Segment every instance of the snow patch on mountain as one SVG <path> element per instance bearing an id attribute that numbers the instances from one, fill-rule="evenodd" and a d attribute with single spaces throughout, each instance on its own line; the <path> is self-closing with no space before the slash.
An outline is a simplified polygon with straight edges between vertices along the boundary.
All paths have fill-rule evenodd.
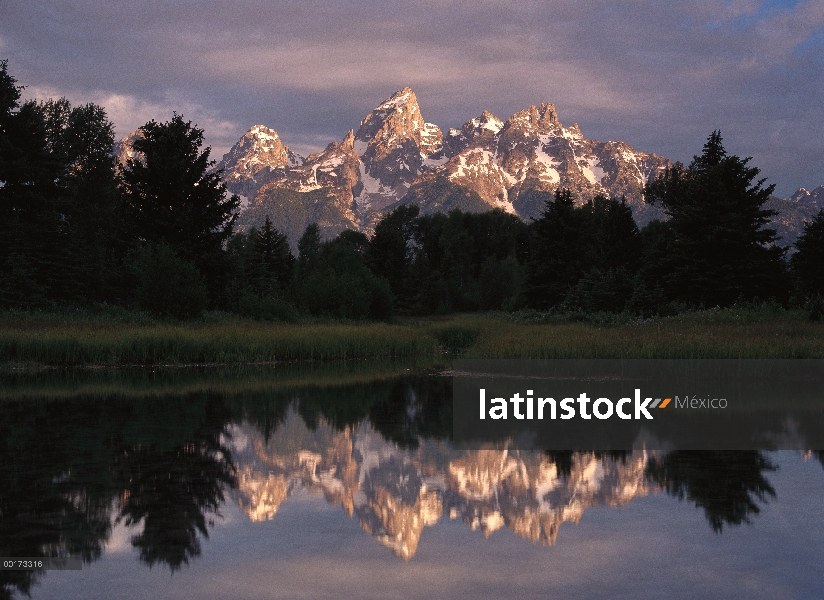
<path id="1" fill-rule="evenodd" d="M 536 162 L 543 167 L 543 171 L 547 178 L 550 184 L 556 184 L 560 182 L 560 175 L 556 168 L 562 162 L 544 151 L 544 145 L 547 144 L 552 136 L 548 134 L 539 137 L 536 149 Z"/>
<path id="2" fill-rule="evenodd" d="M 660 157 L 639 152 L 620 142 L 601 143 L 584 137 L 577 124 L 565 128 L 561 125 L 554 105 L 546 103 L 519 111 L 504 121 L 487 111 L 444 133 L 437 125 L 424 120 L 414 92 L 407 86 L 366 114 L 356 131 L 350 131 L 341 143 L 333 142 L 323 151 L 304 159 L 294 157 L 276 132 L 256 124 L 222 161 L 229 190 L 254 199 L 259 190 L 281 188 L 302 192 L 324 190 L 326 201 L 334 204 L 341 221 L 328 224 L 328 232 L 354 226 L 367 233 L 382 214 L 396 205 L 412 187 L 440 176 L 478 194 L 485 204 L 525 218 L 540 216 L 541 204 L 537 202 L 517 203 L 520 196 L 532 189 L 551 193 L 559 187 L 570 189 L 578 203 L 600 194 L 626 198 L 635 213 L 650 213 L 642 198 L 643 185 L 670 162 Z M 317 204 L 319 196 L 315 195 L 311 201 Z"/>

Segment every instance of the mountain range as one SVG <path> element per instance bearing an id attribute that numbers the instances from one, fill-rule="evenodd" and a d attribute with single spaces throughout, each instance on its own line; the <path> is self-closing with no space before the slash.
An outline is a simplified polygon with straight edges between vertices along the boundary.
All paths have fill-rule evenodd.
<path id="1" fill-rule="evenodd" d="M 639 226 L 664 215 L 660 209 L 643 203 L 643 186 L 673 162 L 656 154 L 639 151 L 621 141 L 600 142 L 586 138 L 577 124 L 563 127 L 554 105 L 546 103 L 517 112 L 505 121 L 485 110 L 459 128 L 446 131 L 424 119 L 414 91 L 407 87 L 397 92 L 366 115 L 355 130 L 350 130 L 340 142 L 333 141 L 322 151 L 304 158 L 288 148 L 276 131 L 262 124 L 251 127 L 214 167 L 223 171 L 227 189 L 243 198 L 237 227 L 242 231 L 262 224 L 267 214 L 278 229 L 285 232 L 294 246 L 308 223 L 317 222 L 325 239 L 347 228 L 371 234 L 377 219 L 401 203 L 418 203 L 423 214 L 459 208 L 474 213 L 498 208 L 526 220 L 539 217 L 544 205 L 530 190 L 553 191 L 559 187 L 570 189 L 580 203 L 600 194 L 626 199 Z M 779 211 L 773 222 L 784 245 L 792 245 L 804 226 L 824 205 L 824 185 L 810 192 L 802 188 L 788 199 L 772 198 L 767 207 Z M 115 150 L 121 161 L 128 157 L 136 132 L 122 139 Z"/>

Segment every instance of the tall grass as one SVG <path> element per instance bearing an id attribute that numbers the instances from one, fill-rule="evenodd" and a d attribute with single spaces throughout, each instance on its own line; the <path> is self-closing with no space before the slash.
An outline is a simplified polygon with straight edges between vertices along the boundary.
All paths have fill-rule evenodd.
<path id="1" fill-rule="evenodd" d="M 620 317 L 591 318 L 589 322 L 566 322 L 560 319 L 543 323 L 523 323 L 523 318 L 517 316 L 479 322 L 480 335 L 478 341 L 463 354 L 465 358 L 755 358 L 824 358 L 824 324 L 811 322 L 804 313 L 766 306 L 699 311 L 671 317 L 642 320 Z M 467 328 L 474 317 L 462 317 L 461 324 Z"/>
<path id="2" fill-rule="evenodd" d="M 435 361 L 457 355 L 467 358 L 824 358 L 824 324 L 810 322 L 804 314 L 773 307 L 747 307 L 722 310 L 710 310 L 642 321 L 628 317 L 588 316 L 586 321 L 535 314 L 497 315 L 461 315 L 429 319 L 409 319 L 391 323 L 267 323 L 217 316 L 190 323 L 163 322 L 138 314 L 115 315 L 0 313 L 0 363 L 9 366 L 138 365 L 248 363 L 288 361 L 332 361 L 354 359 L 417 358 Z"/>
<path id="3" fill-rule="evenodd" d="M 360 324 L 280 324 L 230 319 L 211 322 L 179 323 L 145 322 L 131 323 L 105 317 L 97 318 L 60 319 L 48 314 L 41 319 L 28 316 L 4 315 L 0 320 L 0 362 L 8 364 L 68 366 L 85 365 L 139 365 L 268 362 L 302 360 L 324 361 L 369 358 L 396 358 L 437 355 L 438 343 L 433 336 L 412 326 L 380 323 Z"/>

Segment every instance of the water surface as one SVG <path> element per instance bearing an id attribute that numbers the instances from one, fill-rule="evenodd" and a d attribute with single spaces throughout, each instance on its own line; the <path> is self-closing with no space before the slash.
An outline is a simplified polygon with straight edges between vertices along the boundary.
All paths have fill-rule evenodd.
<path id="1" fill-rule="evenodd" d="M 1 572 L 2 597 L 63 598 L 479 598 L 508 596 L 530 598 L 824 598 L 824 526 L 824 472 L 821 452 L 649 452 L 641 446 L 625 452 L 524 452 L 501 446 L 466 451 L 451 444 L 451 379 L 414 365 L 356 363 L 347 365 L 220 370 L 52 372 L 5 375 L 0 393 L 0 554 L 7 556 L 74 555 L 84 558 L 83 571 Z"/>

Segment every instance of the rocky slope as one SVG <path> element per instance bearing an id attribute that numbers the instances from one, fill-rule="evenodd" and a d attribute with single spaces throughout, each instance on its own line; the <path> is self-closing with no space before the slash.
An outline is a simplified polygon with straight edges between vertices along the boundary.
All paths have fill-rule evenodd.
<path id="1" fill-rule="evenodd" d="M 439 127 L 424 120 L 414 91 L 405 87 L 367 114 L 356 131 L 350 131 L 341 143 L 331 143 L 324 151 L 308 157 L 301 166 L 286 165 L 258 191 L 239 223 L 242 228 L 260 224 L 268 213 L 276 224 L 293 218 L 283 218 L 279 189 L 307 194 L 324 190 L 322 196 L 334 206 L 320 226 L 330 234 L 349 226 L 369 233 L 378 218 L 401 200 L 417 201 L 421 194 L 406 197 L 409 190 L 443 178 L 479 196 L 481 203 L 471 202 L 473 210 L 501 209 L 526 219 L 540 214 L 542 207 L 523 192 L 535 189 L 552 191 L 559 187 L 571 188 L 582 202 L 598 194 L 627 198 L 640 222 L 646 222 L 660 213 L 643 204 L 641 194 L 646 181 L 671 163 L 662 157 L 637 151 L 622 142 L 599 142 L 585 138 L 577 126 L 563 127 L 552 104 L 535 105 L 503 121 L 486 111 L 444 135 Z M 238 176 L 225 158 L 227 181 L 232 192 L 243 193 L 234 183 Z M 307 202 L 316 202 L 317 194 L 305 197 Z"/>
<path id="2" fill-rule="evenodd" d="M 789 201 L 805 205 L 812 206 L 820 210 L 824 208 L 824 185 L 822 185 L 809 192 L 806 188 L 801 188 L 788 198 Z"/>
<path id="3" fill-rule="evenodd" d="M 230 150 L 215 167 L 224 171 L 224 179 L 230 192 L 240 195 L 244 205 L 257 194 L 258 190 L 273 177 L 282 177 L 286 168 L 300 166 L 305 160 L 284 145 L 276 132 L 263 125 L 254 125 Z"/>
<path id="4" fill-rule="evenodd" d="M 663 218 L 663 212 L 642 202 L 643 184 L 672 163 L 663 157 L 639 151 L 620 141 L 601 142 L 585 138 L 578 125 L 563 126 L 552 103 L 529 107 L 504 121 L 487 111 L 446 133 L 424 119 L 414 91 L 404 87 L 365 116 L 356 131 L 351 129 L 340 143 L 332 142 L 323 150 L 304 159 L 290 150 L 275 131 L 263 125 L 252 126 L 214 168 L 223 170 L 228 190 L 242 196 L 243 206 L 238 223 L 239 230 L 262 225 L 268 214 L 277 228 L 287 234 L 294 248 L 307 224 L 317 222 L 325 239 L 347 228 L 371 233 L 377 219 L 403 201 L 418 204 L 424 214 L 457 208 L 474 213 L 497 208 L 526 219 L 540 216 L 543 207 L 530 190 L 553 191 L 559 187 L 571 189 L 581 203 L 599 194 L 626 198 L 640 227 L 655 218 Z M 811 191 L 801 188 L 788 199 L 771 198 L 767 207 L 780 213 L 772 220 L 784 246 L 791 246 L 803 230 L 803 225 L 824 208 L 824 184 Z M 140 133 L 136 131 L 116 143 L 114 151 L 119 163 L 135 155 L 131 145 Z"/>

